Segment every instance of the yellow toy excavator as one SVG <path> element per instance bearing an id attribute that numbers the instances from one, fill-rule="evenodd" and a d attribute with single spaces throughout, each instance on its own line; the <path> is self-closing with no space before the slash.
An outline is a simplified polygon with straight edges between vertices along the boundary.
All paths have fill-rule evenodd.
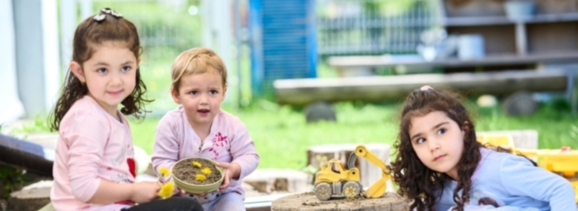
<path id="1" fill-rule="evenodd" d="M 317 198 L 323 201 L 328 200 L 331 198 L 353 198 L 362 195 L 367 198 L 379 198 L 385 194 L 386 182 L 390 177 L 390 172 L 385 163 L 374 154 L 366 149 L 362 144 L 356 147 L 355 152 L 351 154 L 347 163 L 347 168 L 344 168 L 341 161 L 337 159 L 330 159 L 327 164 L 322 165 L 320 171 L 316 173 L 316 178 L 314 184 L 314 192 Z M 362 186 L 360 182 L 360 178 L 359 169 L 355 167 L 355 161 L 357 157 L 363 157 L 375 165 L 379 166 L 382 170 L 382 177 L 375 183 L 367 189 L 367 191 L 362 193 Z"/>

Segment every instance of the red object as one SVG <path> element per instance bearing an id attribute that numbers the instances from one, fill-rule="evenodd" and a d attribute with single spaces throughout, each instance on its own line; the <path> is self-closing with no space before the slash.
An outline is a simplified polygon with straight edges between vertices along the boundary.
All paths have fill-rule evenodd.
<path id="1" fill-rule="evenodd" d="M 136 203 L 130 200 L 124 200 L 122 201 L 115 202 L 115 204 L 124 204 L 131 205 L 131 206 L 135 204 Z"/>
<path id="2" fill-rule="evenodd" d="M 134 176 L 132 177 L 136 177 L 136 169 L 135 162 L 133 158 L 128 158 L 127 161 L 127 165 L 128 163 L 130 173 Z"/>
<path id="3" fill-rule="evenodd" d="M 572 150 L 570 146 L 563 146 L 562 148 L 561 146 L 561 151 L 564 152 L 570 152 Z"/>

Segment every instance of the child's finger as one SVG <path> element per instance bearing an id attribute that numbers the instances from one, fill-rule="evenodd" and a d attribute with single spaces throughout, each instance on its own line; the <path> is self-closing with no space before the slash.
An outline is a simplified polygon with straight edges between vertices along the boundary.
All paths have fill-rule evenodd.
<path id="1" fill-rule="evenodd" d="M 230 182 L 229 177 L 230 176 L 226 175 L 223 180 L 223 182 L 221 186 L 220 185 L 219 189 L 223 189 L 227 187 L 228 187 L 228 186 Z"/>
<path id="2" fill-rule="evenodd" d="M 225 162 L 218 162 L 216 163 L 218 167 L 219 166 L 225 169 L 229 168 L 230 164 Z"/>

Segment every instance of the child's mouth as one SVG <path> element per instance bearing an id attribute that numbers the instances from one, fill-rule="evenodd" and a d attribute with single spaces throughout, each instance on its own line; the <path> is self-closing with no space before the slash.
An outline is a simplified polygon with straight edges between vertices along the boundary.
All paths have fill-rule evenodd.
<path id="1" fill-rule="evenodd" d="M 108 92 L 109 95 L 116 96 L 120 95 L 122 92 L 122 90 L 114 92 Z"/>
<path id="2" fill-rule="evenodd" d="M 445 157 L 445 155 L 441 155 L 436 157 L 435 156 L 434 161 L 436 161 L 444 157 Z"/>
<path id="3" fill-rule="evenodd" d="M 208 109 L 200 109 L 196 111 L 202 114 L 206 114 L 210 112 L 210 110 Z"/>

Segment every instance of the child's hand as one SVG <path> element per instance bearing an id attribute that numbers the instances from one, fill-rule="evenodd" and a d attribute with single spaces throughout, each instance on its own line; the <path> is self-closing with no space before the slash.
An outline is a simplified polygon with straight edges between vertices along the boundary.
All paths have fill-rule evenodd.
<path id="1" fill-rule="evenodd" d="M 240 166 L 236 163 L 217 162 L 217 166 L 223 167 L 225 175 L 221 186 L 219 187 L 219 191 L 228 187 L 230 183 L 230 180 L 234 178 L 238 178 L 240 173 Z"/>
<path id="2" fill-rule="evenodd" d="M 137 203 L 142 203 L 150 201 L 158 197 L 157 193 L 159 192 L 160 187 L 159 183 L 155 182 L 140 182 L 136 183 L 133 183 L 132 189 L 133 188 L 132 192 L 131 200 Z"/>

